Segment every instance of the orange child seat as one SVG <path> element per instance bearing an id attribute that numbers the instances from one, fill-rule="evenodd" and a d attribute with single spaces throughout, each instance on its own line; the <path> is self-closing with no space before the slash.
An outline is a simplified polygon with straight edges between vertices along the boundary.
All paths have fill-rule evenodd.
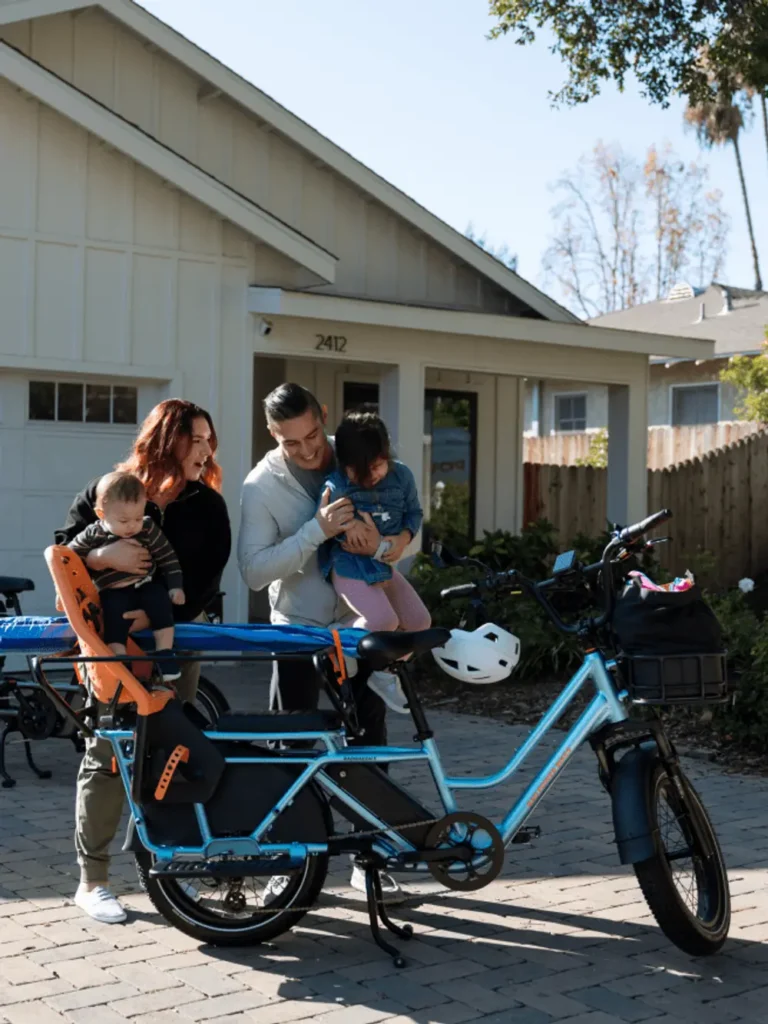
<path id="1" fill-rule="evenodd" d="M 102 638 L 103 620 L 100 598 L 96 587 L 80 557 L 67 546 L 53 545 L 45 550 L 44 556 L 55 585 L 57 594 L 57 607 L 64 612 L 77 638 L 81 655 L 86 658 L 114 658 L 114 654 Z M 97 700 L 105 704 L 113 700 L 117 691 L 119 704 L 135 704 L 139 715 L 146 716 L 161 711 L 174 696 L 173 690 L 165 689 L 150 691 L 139 680 L 148 678 L 151 670 L 151 661 L 134 662 L 129 670 L 121 661 L 107 662 L 82 663 L 77 666 L 79 679 L 84 684 L 86 672 Z M 130 637 L 126 648 L 131 655 L 143 657 L 143 652 Z"/>

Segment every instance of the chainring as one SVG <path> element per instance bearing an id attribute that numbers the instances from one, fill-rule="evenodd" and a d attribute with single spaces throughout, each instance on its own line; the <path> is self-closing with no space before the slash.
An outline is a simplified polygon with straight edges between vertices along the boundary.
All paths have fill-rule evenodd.
<path id="1" fill-rule="evenodd" d="M 434 879 L 448 889 L 467 892 L 479 890 L 497 878 L 503 868 L 505 848 L 501 835 L 493 823 L 481 815 L 471 811 L 458 811 L 445 816 L 432 827 L 427 835 L 425 845 L 428 850 L 450 848 L 465 849 L 469 847 L 484 858 L 479 864 L 457 860 L 429 861 L 427 866 Z"/>
<path id="2" fill-rule="evenodd" d="M 30 740 L 43 740 L 52 736 L 56 730 L 60 720 L 55 707 L 49 699 L 43 694 L 27 692 L 19 696 L 18 723 L 18 730 L 24 738 Z"/>

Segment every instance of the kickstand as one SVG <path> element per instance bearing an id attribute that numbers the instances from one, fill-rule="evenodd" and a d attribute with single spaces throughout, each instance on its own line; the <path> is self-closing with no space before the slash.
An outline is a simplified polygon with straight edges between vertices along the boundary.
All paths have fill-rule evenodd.
<path id="1" fill-rule="evenodd" d="M 26 760 L 31 770 L 42 780 L 46 780 L 52 778 L 52 772 L 48 770 L 39 769 L 33 759 L 30 742 L 26 737 L 23 741 L 25 750 Z"/>
<path id="2" fill-rule="evenodd" d="M 377 945 L 392 958 L 395 967 L 402 968 L 406 966 L 406 961 L 396 948 L 385 939 L 381 932 L 379 921 L 392 933 L 403 940 L 409 940 L 413 934 L 413 928 L 409 924 L 402 926 L 396 925 L 389 916 L 384 903 L 379 872 L 378 868 L 371 862 L 363 863 L 365 871 L 367 901 L 370 927 L 373 938 Z"/>
<path id="3" fill-rule="evenodd" d="M 11 722 L 7 722 L 0 738 L 0 778 L 2 778 L 2 788 L 13 788 L 16 784 L 16 780 L 9 775 L 6 769 L 5 756 L 7 735 L 12 731 Z"/>

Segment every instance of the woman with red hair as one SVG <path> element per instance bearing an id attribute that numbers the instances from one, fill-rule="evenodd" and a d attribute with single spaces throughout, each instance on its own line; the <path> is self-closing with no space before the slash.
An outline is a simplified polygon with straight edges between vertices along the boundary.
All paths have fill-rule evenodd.
<path id="1" fill-rule="evenodd" d="M 230 554 L 231 532 L 226 505 L 220 493 L 221 470 L 215 459 L 218 442 L 211 416 L 196 404 L 182 399 L 167 399 L 156 406 L 144 420 L 127 460 L 114 468 L 135 474 L 145 486 L 148 500 L 145 513 L 160 526 L 176 554 L 183 574 L 185 603 L 173 607 L 177 622 L 204 621 L 206 610 L 219 592 L 221 576 Z M 88 740 L 77 780 L 76 829 L 75 839 L 81 878 L 74 902 L 93 918 L 110 924 L 125 920 L 126 912 L 107 887 L 110 844 L 116 833 L 123 809 L 123 789 L 120 777 L 111 773 L 112 749 L 107 741 Z M 147 571 L 149 564 L 147 549 L 135 541 L 121 540 L 88 553 L 89 569 L 109 569 L 139 575 Z M 63 528 L 55 533 L 55 542 L 63 546 L 96 520 L 96 478 L 75 498 Z M 184 662 L 176 688 L 181 699 L 194 702 L 200 673 L 199 662 Z M 143 611 L 127 613 L 134 620 L 133 630 L 149 626 Z"/>

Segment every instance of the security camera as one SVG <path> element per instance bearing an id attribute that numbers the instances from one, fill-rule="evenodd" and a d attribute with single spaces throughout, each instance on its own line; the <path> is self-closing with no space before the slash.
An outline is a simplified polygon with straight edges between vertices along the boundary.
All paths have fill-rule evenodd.
<path id="1" fill-rule="evenodd" d="M 259 333 L 263 336 L 267 336 L 271 334 L 273 328 L 273 324 L 269 321 L 265 319 L 261 319 L 259 323 Z"/>

